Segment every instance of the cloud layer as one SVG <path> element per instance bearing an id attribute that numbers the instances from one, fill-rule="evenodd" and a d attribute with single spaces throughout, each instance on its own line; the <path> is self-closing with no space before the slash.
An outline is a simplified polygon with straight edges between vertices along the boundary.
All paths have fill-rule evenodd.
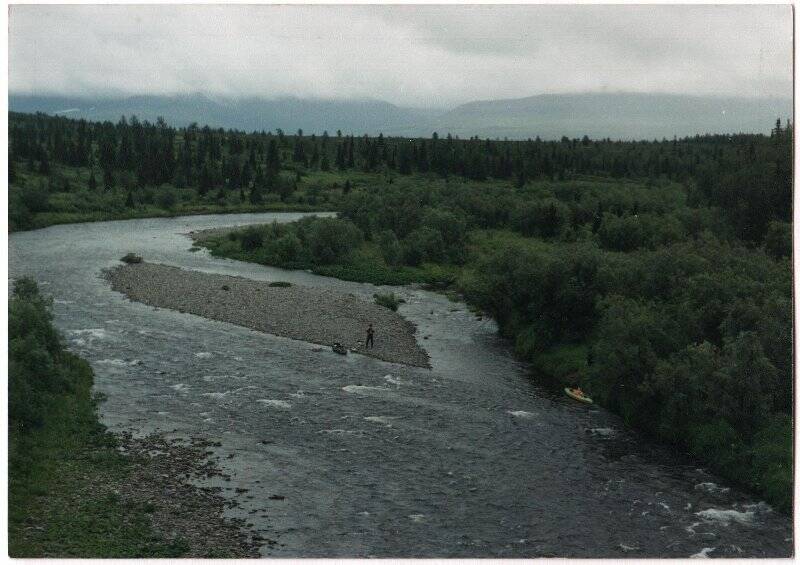
<path id="1" fill-rule="evenodd" d="M 11 7 L 9 37 L 9 91 L 18 94 L 90 95 L 203 93 L 220 96 L 292 96 L 322 98 L 373 98 L 413 106 L 446 106 L 478 99 L 512 98 L 552 92 L 624 91 L 790 97 L 792 92 L 792 16 L 790 6 L 591 6 L 423 6 L 243 6 L 19 5 Z"/>

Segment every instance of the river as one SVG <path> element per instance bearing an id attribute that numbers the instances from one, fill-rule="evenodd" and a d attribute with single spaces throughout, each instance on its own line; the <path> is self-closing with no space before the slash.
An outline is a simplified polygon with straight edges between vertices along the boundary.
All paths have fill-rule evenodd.
<path id="1" fill-rule="evenodd" d="M 785 557 L 793 554 L 792 521 L 748 494 L 737 491 L 689 459 L 626 430 L 617 417 L 598 407 L 588 407 L 541 387 L 498 336 L 494 323 L 435 293 L 403 288 L 393 289 L 408 301 L 398 311 L 418 326 L 418 340 L 431 356 L 432 370 L 392 364 L 354 354 L 343 357 L 308 344 L 190 315 L 131 302 L 111 289 L 100 273 L 131 251 L 151 261 L 207 272 L 339 289 L 370 299 L 376 287 L 212 257 L 206 250 L 191 252 L 187 231 L 266 221 L 291 221 L 302 214 L 245 214 L 122 221 L 58 226 L 9 236 L 9 277 L 33 276 L 54 300 L 54 320 L 71 350 L 89 360 L 96 374 L 96 390 L 108 397 L 100 406 L 102 420 L 111 430 L 162 431 L 173 437 L 203 436 L 219 441 L 220 466 L 233 478 L 213 482 L 242 505 L 230 514 L 243 517 L 280 543 L 261 552 L 273 557 L 690 557 Z"/>

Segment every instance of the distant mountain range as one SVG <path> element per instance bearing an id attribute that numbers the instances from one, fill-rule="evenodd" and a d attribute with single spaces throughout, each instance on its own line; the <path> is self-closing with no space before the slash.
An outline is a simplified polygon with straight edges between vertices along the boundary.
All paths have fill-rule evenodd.
<path id="1" fill-rule="evenodd" d="M 396 106 L 385 101 L 369 100 L 319 100 L 288 97 L 225 99 L 194 95 L 109 98 L 9 95 L 9 110 L 21 112 L 42 112 L 97 121 L 110 120 L 116 122 L 122 115 L 152 121 L 161 115 L 170 125 L 185 126 L 192 123 L 251 131 L 283 129 L 288 134 L 303 128 L 305 134 L 328 132 L 332 135 L 339 129 L 346 134 L 377 134 L 409 136 L 430 136 L 435 130 L 441 137 L 449 133 L 463 137 L 474 136 L 511 139 L 577 137 L 624 139 L 648 139 L 709 133 L 769 132 L 778 117 L 784 120 L 792 114 L 792 100 L 787 98 L 749 98 L 626 93 L 588 93 L 584 94 L 549 94 L 517 99 L 478 101 L 461 105 L 449 110 L 421 109 Z"/>

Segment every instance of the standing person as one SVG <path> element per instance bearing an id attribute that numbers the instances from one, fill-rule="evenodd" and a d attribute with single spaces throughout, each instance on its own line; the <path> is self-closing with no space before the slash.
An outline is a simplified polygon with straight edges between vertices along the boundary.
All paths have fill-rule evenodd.
<path id="1" fill-rule="evenodd" d="M 366 348 L 374 348 L 374 332 L 372 324 L 370 323 L 367 329 Z"/>

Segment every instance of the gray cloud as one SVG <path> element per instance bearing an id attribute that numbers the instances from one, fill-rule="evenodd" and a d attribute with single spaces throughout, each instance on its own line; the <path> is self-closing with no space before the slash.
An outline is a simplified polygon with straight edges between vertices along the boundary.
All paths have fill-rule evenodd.
<path id="1" fill-rule="evenodd" d="M 329 98 L 377 98 L 400 104 L 445 106 L 477 99 L 518 97 L 550 92 L 625 91 L 760 96 L 792 96 L 792 16 L 790 6 L 573 5 L 455 6 L 295 6 L 194 5 L 166 6 L 12 5 L 9 34 L 9 90 L 13 93 L 54 94 L 166 94 L 199 92 L 220 96 L 293 96 Z"/>

